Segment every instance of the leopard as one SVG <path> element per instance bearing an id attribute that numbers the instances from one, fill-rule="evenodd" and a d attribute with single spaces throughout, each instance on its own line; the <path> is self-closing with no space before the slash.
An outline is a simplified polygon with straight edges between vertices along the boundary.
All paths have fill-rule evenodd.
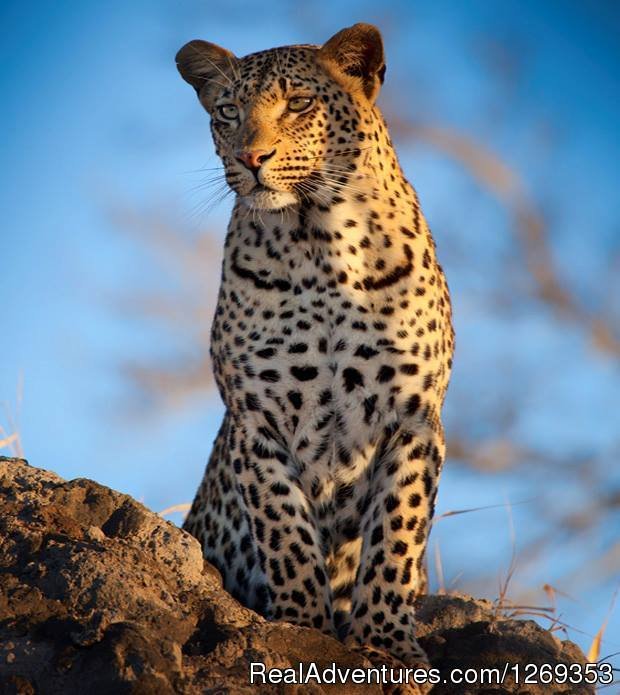
<path id="1" fill-rule="evenodd" d="M 416 637 L 415 601 L 424 588 L 425 552 L 446 448 L 441 413 L 452 366 L 454 343 L 450 294 L 417 193 L 405 177 L 376 99 L 387 72 L 382 35 L 374 25 L 359 23 L 335 33 L 326 43 L 281 46 L 241 57 L 203 39 L 190 41 L 176 55 L 176 67 L 210 117 L 210 130 L 225 182 L 235 197 L 224 245 L 220 287 L 211 330 L 210 352 L 215 382 L 226 411 L 184 528 L 201 542 L 205 559 L 220 571 L 225 588 L 240 602 L 266 618 L 317 629 L 373 657 L 415 666 L 426 659 Z"/>

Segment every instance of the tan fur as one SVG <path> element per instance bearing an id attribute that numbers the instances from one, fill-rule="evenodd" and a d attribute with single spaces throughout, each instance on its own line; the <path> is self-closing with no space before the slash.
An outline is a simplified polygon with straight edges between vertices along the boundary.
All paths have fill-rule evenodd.
<path id="1" fill-rule="evenodd" d="M 211 342 L 215 378 L 227 411 L 185 528 L 202 541 L 206 557 L 221 570 L 227 589 L 269 618 L 317 627 L 387 663 L 396 658 L 413 665 L 424 657 L 415 639 L 414 598 L 421 589 L 421 570 L 445 448 L 440 415 L 452 363 L 453 339 L 449 293 L 417 195 L 403 174 L 375 99 L 385 70 L 380 34 L 373 26 L 359 24 L 338 34 L 323 46 L 287 46 L 236 59 L 207 43 L 202 63 L 184 47 L 179 54 L 179 72 L 194 85 L 211 116 L 212 135 L 228 181 L 236 196 L 226 240 L 221 285 Z M 257 167 L 248 166 L 241 155 L 254 149 L 266 155 Z M 306 113 L 292 113 L 290 102 L 301 95 L 310 100 Z M 196 84 L 196 65 L 203 66 Z"/>

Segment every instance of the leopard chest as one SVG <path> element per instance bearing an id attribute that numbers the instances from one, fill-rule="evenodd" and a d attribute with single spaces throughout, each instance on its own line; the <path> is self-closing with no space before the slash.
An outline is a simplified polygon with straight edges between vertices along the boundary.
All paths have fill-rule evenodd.
<path id="1" fill-rule="evenodd" d="M 335 313 L 334 297 L 329 298 L 326 286 L 303 287 L 303 291 L 268 289 L 240 287 L 229 289 L 227 300 L 221 300 L 212 335 L 212 352 L 217 379 L 228 407 L 237 409 L 250 406 L 250 410 L 269 410 L 287 423 L 287 429 L 294 430 L 299 422 L 309 417 L 330 400 L 326 394 L 332 386 L 339 366 L 333 342 L 340 340 L 337 320 L 342 321 Z"/>
<path id="2" fill-rule="evenodd" d="M 364 439 L 372 440 L 387 421 L 398 419 L 398 412 L 412 412 L 420 405 L 423 394 L 432 395 L 441 366 L 441 337 L 424 340 L 417 335 L 415 310 L 399 309 L 386 314 L 362 292 L 357 295 L 331 282 L 331 273 L 305 285 L 292 283 L 289 289 L 246 287 L 235 281 L 226 289 L 226 298 L 221 300 L 213 330 L 212 352 L 217 381 L 227 407 L 263 428 L 277 429 L 280 434 L 304 448 L 331 438 L 348 441 L 351 447 L 363 444 Z M 438 322 L 423 318 L 434 330 Z"/>

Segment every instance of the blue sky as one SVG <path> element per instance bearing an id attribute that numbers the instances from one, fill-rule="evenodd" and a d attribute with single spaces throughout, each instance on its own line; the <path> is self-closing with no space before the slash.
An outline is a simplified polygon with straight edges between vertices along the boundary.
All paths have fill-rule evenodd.
<path id="1" fill-rule="evenodd" d="M 194 169 L 215 165 L 206 120 L 190 90 L 177 75 L 172 57 L 189 38 L 207 38 L 242 54 L 273 45 L 323 41 L 340 28 L 359 20 L 376 22 L 384 31 L 389 58 L 385 103 L 398 103 L 419 120 L 458 129 L 494 151 L 520 175 L 533 199 L 544 209 L 557 267 L 584 307 L 599 307 L 609 292 L 609 259 L 620 255 L 618 203 L 620 147 L 618 135 L 620 14 L 615 3 L 543 2 L 488 2 L 408 2 L 323 4 L 268 2 L 249 24 L 244 18 L 252 3 L 169 2 L 165 0 L 97 3 L 76 1 L 23 3 L 7 0 L 0 5 L 0 89 L 4 99 L 0 117 L 0 253 L 4 262 L 0 279 L 4 327 L 0 398 L 14 412 L 17 384 L 24 379 L 18 427 L 31 464 L 51 469 L 66 477 L 86 476 L 131 494 L 155 509 L 191 499 L 223 411 L 213 393 L 198 394 L 178 410 L 137 418 L 126 414 L 127 389 L 117 367 L 121 359 L 173 353 L 180 341 L 160 328 L 118 309 L 118 296 L 131 290 L 172 286 L 175 282 L 118 231 L 112 212 L 123 208 L 183 221 L 185 232 L 199 237 L 205 228 L 222 236 L 228 207 L 224 203 L 208 215 L 191 213 L 197 202 Z M 512 374 L 523 411 L 511 425 L 511 437 L 559 451 L 603 451 L 618 462 L 620 376 L 617 362 L 594 354 L 585 336 L 525 300 L 504 315 L 489 304 L 489 288 L 505 284 L 505 267 L 515 269 L 511 291 L 529 292 L 519 279 L 519 263 L 503 209 L 447 158 L 422 142 L 398 147 L 406 170 L 417 187 L 436 236 L 455 299 L 459 351 L 453 386 L 447 401 L 448 422 L 456 418 L 465 393 L 483 414 L 498 409 L 496 385 Z M 447 573 L 468 575 L 471 556 L 499 572 L 510 556 L 509 525 L 504 509 L 446 520 L 437 529 Z M 438 511 L 528 498 L 534 486 L 550 484 L 543 471 L 532 471 L 530 479 L 484 476 L 462 467 L 446 467 Z M 600 625 L 611 597 L 609 584 L 568 609 L 572 622 L 591 634 Z M 515 507 L 515 525 L 525 539 L 540 525 L 524 507 Z M 541 565 L 522 582 L 542 583 L 545 567 Z M 579 498 L 578 492 L 562 488 L 559 505 Z M 616 627 L 608 642 L 619 649 L 620 631 Z M 485 416 L 473 426 L 484 437 Z M 472 395 L 472 384 L 488 383 Z M 522 350 L 524 337 L 535 349 Z M 548 564 L 568 562 L 550 556 Z M 511 51 L 516 67 L 504 58 Z"/>

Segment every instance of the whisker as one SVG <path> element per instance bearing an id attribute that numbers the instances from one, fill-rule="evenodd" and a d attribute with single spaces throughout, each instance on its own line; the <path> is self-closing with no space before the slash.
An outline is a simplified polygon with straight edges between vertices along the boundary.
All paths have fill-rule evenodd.
<path id="1" fill-rule="evenodd" d="M 229 55 L 227 55 L 227 61 L 235 79 L 237 81 L 241 79 L 240 73 L 236 64 L 236 61 L 233 61 Z"/>
<path id="2" fill-rule="evenodd" d="M 210 77 L 205 77 L 205 74 L 192 73 L 188 73 L 188 75 L 205 81 L 206 82 L 212 82 L 219 86 L 224 90 L 230 86 L 226 84 L 223 84 L 214 78 Z"/>
<path id="3" fill-rule="evenodd" d="M 318 173 L 318 177 L 323 178 L 321 179 L 329 180 L 340 183 L 344 185 L 349 185 L 353 177 L 345 173 L 341 172 L 322 171 Z"/>
<path id="4" fill-rule="evenodd" d="M 327 187 L 331 189 L 335 192 L 339 190 L 348 190 L 352 192 L 357 193 L 368 194 L 369 190 L 338 180 L 329 176 L 323 175 L 322 178 L 324 182 L 329 185 Z"/>
<path id="5" fill-rule="evenodd" d="M 326 154 L 313 157 L 308 157 L 303 159 L 302 161 L 306 161 L 320 159 L 331 159 L 336 157 L 359 152 L 367 150 L 372 148 L 374 146 L 370 145 L 365 147 L 357 147 L 353 149 L 346 150 L 333 153 L 329 155 Z"/>
<path id="6" fill-rule="evenodd" d="M 202 190 L 206 190 L 220 184 L 224 184 L 230 186 L 231 182 L 224 174 L 218 174 L 207 177 L 188 189 L 191 192 Z M 231 180 L 234 181 L 235 179 Z"/>
<path id="7" fill-rule="evenodd" d="M 306 181 L 302 181 L 295 185 L 301 190 L 305 191 L 307 194 L 307 199 L 309 203 L 311 200 L 311 196 L 315 196 L 321 203 L 325 204 L 329 204 L 331 201 L 331 197 L 326 195 L 324 191 L 324 187 L 312 185 Z"/>
<path id="8" fill-rule="evenodd" d="M 370 178 L 375 178 L 370 174 L 361 172 L 348 168 L 339 168 L 336 166 L 330 164 L 326 164 L 318 171 L 322 172 L 324 171 L 329 173 L 346 175 L 347 177 L 355 179 Z"/>
<path id="9" fill-rule="evenodd" d="M 182 173 L 186 174 L 190 174 L 206 172 L 219 170 L 221 171 L 225 170 L 225 168 L 222 164 L 221 166 L 209 167 L 200 168 L 183 172 Z"/>
<path id="10" fill-rule="evenodd" d="M 233 86 L 233 83 L 229 76 L 213 61 L 211 60 L 207 57 L 203 55 L 202 57 L 208 61 L 224 78 L 228 83 L 229 86 Z"/>
<path id="11" fill-rule="evenodd" d="M 208 192 L 207 196 L 194 205 L 189 212 L 189 219 L 199 218 L 209 213 L 229 195 L 233 192 L 230 183 L 227 179 L 224 171 L 224 167 L 215 167 L 223 172 L 207 175 L 204 179 L 194 186 L 189 188 L 189 194 Z"/>

